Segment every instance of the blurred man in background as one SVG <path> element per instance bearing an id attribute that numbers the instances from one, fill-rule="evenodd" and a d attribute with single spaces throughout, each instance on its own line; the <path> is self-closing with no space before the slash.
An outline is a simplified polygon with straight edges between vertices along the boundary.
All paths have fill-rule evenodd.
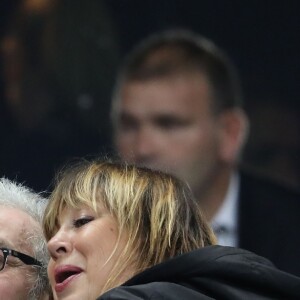
<path id="1" fill-rule="evenodd" d="M 178 30 L 164 32 L 146 39 L 130 53 L 119 73 L 112 103 L 112 117 L 115 133 L 115 144 L 120 157 L 125 161 L 171 173 L 187 181 L 215 230 L 220 244 L 245 248 L 271 259 L 279 268 L 300 275 L 300 263 L 298 259 L 300 246 L 298 236 L 300 205 L 299 193 L 247 172 L 239 167 L 241 152 L 248 134 L 248 119 L 243 109 L 241 91 L 237 73 L 232 63 L 226 55 L 210 41 L 191 32 Z"/>

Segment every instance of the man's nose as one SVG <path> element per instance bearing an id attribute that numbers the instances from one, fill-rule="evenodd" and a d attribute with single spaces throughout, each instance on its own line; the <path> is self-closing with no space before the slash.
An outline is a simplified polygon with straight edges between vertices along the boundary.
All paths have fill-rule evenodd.
<path id="1" fill-rule="evenodd" d="M 135 152 L 137 158 L 144 159 L 148 159 L 156 156 L 159 150 L 159 137 L 155 131 L 154 129 L 145 127 L 139 130 L 139 131 L 136 138 L 134 147 L 136 151 Z"/>

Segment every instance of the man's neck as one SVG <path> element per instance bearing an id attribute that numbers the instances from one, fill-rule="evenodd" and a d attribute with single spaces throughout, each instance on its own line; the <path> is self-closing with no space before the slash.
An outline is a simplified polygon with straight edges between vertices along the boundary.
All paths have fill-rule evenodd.
<path id="1" fill-rule="evenodd" d="M 211 221 L 216 214 L 223 203 L 227 192 L 229 187 L 232 170 L 228 169 L 224 169 L 219 175 L 215 177 L 212 184 L 204 191 L 199 191 L 198 196 L 196 194 L 196 198 L 198 199 L 201 206 L 208 221 Z"/>

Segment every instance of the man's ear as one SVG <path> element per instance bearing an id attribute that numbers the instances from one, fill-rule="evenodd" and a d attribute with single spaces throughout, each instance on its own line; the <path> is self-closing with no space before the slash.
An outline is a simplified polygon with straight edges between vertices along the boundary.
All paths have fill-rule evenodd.
<path id="1" fill-rule="evenodd" d="M 231 109 L 221 113 L 219 117 L 220 126 L 221 138 L 220 156 L 223 162 L 233 164 L 238 161 L 241 151 L 246 141 L 248 136 L 249 124 L 248 118 L 245 113 L 242 109 Z"/>

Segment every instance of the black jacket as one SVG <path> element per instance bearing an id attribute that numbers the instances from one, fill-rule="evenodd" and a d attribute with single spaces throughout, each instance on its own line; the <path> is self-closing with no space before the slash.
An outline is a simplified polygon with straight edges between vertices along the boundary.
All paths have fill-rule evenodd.
<path id="1" fill-rule="evenodd" d="M 238 200 L 238 231 L 239 247 L 248 250 L 265 257 L 272 261 L 277 267 L 287 272 L 300 276 L 300 192 L 287 187 L 258 175 L 247 170 L 243 169 L 240 174 L 240 192 Z"/>
<path id="2" fill-rule="evenodd" d="M 177 257 L 155 266 L 137 275 L 123 285 L 109 291 L 97 299 L 100 300 L 195 300 L 214 299 L 243 300 L 282 299 L 286 300 L 291 299 L 295 300 L 300 298 L 300 278 L 276 269 L 271 262 L 264 258 L 242 249 L 218 246 L 210 246 Z"/>

